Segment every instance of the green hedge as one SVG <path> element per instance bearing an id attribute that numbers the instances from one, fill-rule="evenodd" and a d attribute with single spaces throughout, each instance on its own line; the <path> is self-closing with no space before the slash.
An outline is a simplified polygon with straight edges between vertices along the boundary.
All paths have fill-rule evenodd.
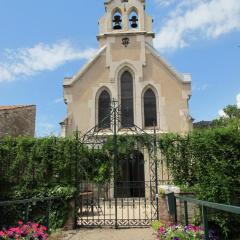
<path id="1" fill-rule="evenodd" d="M 99 183 L 107 181 L 111 178 L 112 171 L 111 164 L 111 159 L 107 151 L 99 149 L 95 150 L 82 145 L 77 139 L 73 138 L 65 139 L 53 137 L 36 139 L 36 138 L 21 137 L 17 138 L 5 138 L 0 140 L 0 201 L 23 199 L 37 197 L 50 197 L 54 196 L 61 197 L 63 201 L 56 204 L 52 212 L 51 219 L 55 218 L 55 224 L 54 228 L 63 226 L 66 215 L 66 201 L 74 196 L 79 181 L 93 181 Z M 14 207 L 10 208 L 1 209 L 0 221 L 0 225 L 9 225 L 14 224 L 25 210 L 24 205 L 18 209 Z"/>
<path id="2" fill-rule="evenodd" d="M 111 137 L 101 149 L 90 149 L 85 146 L 81 145 L 78 139 L 73 138 L 65 139 L 53 137 L 37 139 L 36 138 L 6 138 L 0 140 L 0 200 L 19 199 L 35 197 L 62 196 L 63 199 L 68 199 L 74 196 L 76 189 L 76 181 L 80 180 L 87 180 L 99 183 L 110 180 L 112 176 L 112 163 L 113 141 Z M 167 134 L 158 138 L 158 145 L 166 159 L 176 185 L 191 187 L 196 192 L 198 199 L 222 203 L 240 205 L 240 130 L 238 121 L 234 122 L 235 123 L 220 125 L 216 127 L 198 131 L 194 131 L 190 134 L 186 136 Z M 136 144 L 150 148 L 152 145 L 152 138 L 147 135 L 140 135 L 135 137 L 128 137 L 120 136 L 117 140 L 118 150 L 119 154 L 129 154 L 135 148 Z M 237 223 L 233 216 L 217 212 L 212 215 L 213 220 L 226 234 L 235 230 L 232 226 Z M 63 224 L 65 215 L 60 207 L 55 214 L 58 227 Z M 0 224 L 5 220 L 2 214 L 0 217 Z"/>
<path id="3" fill-rule="evenodd" d="M 227 124 L 229 125 L 206 129 L 204 130 L 194 131 L 190 134 L 186 136 L 182 136 L 170 134 L 163 136 L 159 141 L 159 146 L 166 159 L 176 185 L 189 187 L 194 190 L 199 199 L 214 202 L 227 204 L 240 205 L 240 131 L 239 124 Z M 234 227 L 238 222 L 234 221 L 237 216 L 216 212 L 212 216 L 214 223 L 218 225 L 226 235 L 240 229 Z"/>

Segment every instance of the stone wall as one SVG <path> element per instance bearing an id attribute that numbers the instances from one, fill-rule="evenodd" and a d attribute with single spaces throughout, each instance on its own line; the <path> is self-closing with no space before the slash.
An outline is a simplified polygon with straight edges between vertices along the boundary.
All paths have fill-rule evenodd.
<path id="1" fill-rule="evenodd" d="M 168 210 L 168 206 L 166 196 L 159 196 L 159 213 L 160 221 L 163 225 L 164 224 L 168 225 L 173 224 L 174 221 L 173 216 L 170 215 Z"/>
<path id="2" fill-rule="evenodd" d="M 167 199 L 167 196 L 165 195 L 159 195 L 159 210 L 160 222 L 167 225 L 174 224 L 174 216 L 169 214 Z M 194 223 L 196 217 L 199 216 L 200 212 L 200 210 L 198 206 L 192 203 L 188 203 L 188 218 L 189 224 L 192 223 Z M 184 202 L 179 200 L 177 200 L 176 203 L 177 211 L 177 215 L 178 223 L 183 224 L 184 226 L 185 222 L 184 207 Z M 194 195 L 190 193 L 179 193 L 180 196 L 194 197 Z"/>
<path id="3" fill-rule="evenodd" d="M 36 110 L 36 106 L 34 105 L 21 106 L 23 105 L 19 106 L 0 106 L 0 138 L 7 135 L 14 137 L 21 136 L 31 136 L 33 137 L 35 133 L 35 126 Z"/>

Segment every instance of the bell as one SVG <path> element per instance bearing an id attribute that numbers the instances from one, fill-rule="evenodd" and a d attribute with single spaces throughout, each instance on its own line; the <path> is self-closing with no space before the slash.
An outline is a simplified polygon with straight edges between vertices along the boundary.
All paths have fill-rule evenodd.
<path id="1" fill-rule="evenodd" d="M 132 16 L 131 20 L 130 18 L 131 26 L 133 28 L 137 28 L 138 26 L 138 20 L 137 16 Z"/>
<path id="2" fill-rule="evenodd" d="M 114 24 L 113 29 L 116 30 L 122 29 L 121 24 L 122 21 L 121 16 L 117 15 L 115 15 L 113 21 Z"/>

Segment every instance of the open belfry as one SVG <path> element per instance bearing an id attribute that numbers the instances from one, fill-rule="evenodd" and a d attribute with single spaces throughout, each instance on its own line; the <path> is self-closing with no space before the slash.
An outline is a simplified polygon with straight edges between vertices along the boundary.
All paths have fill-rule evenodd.
<path id="1" fill-rule="evenodd" d="M 145 0 L 110 0 L 105 2 L 105 14 L 99 21 L 99 33 L 97 37 L 99 44 L 99 49 L 95 56 L 73 77 L 64 79 L 64 97 L 67 108 L 67 118 L 61 123 L 62 129 L 62 137 L 71 136 L 76 129 L 83 134 L 95 126 L 107 132 L 112 127 L 110 114 L 112 105 L 114 100 L 119 105 L 121 120 L 120 126 L 122 130 L 137 126 L 150 134 L 155 128 L 155 132 L 160 133 L 172 132 L 185 133 L 192 129 L 192 119 L 190 116 L 188 102 L 191 96 L 191 74 L 182 74 L 178 72 L 162 58 L 153 45 L 153 40 L 155 36 L 152 28 L 153 20 L 145 11 Z"/>

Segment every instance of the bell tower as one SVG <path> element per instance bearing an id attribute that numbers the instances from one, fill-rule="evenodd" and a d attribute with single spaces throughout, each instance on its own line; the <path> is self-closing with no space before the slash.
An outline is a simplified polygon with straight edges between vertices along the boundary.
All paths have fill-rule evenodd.
<path id="1" fill-rule="evenodd" d="M 99 41 L 101 46 L 105 45 L 108 37 L 115 35 L 118 36 L 126 36 L 124 37 L 135 35 L 144 35 L 147 42 L 152 44 L 152 40 L 155 36 L 152 30 L 152 23 L 153 21 L 151 17 L 146 14 L 145 9 L 145 0 L 109 0 L 104 3 L 105 7 L 105 15 L 100 19 L 99 24 L 99 34 L 97 38 Z"/>

